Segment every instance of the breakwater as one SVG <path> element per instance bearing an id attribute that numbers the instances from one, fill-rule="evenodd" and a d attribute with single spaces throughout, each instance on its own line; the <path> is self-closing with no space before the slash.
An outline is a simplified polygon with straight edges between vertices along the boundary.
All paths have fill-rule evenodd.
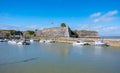
<path id="1" fill-rule="evenodd" d="M 66 43 L 72 43 L 78 40 L 84 40 L 84 41 L 89 43 L 90 44 L 95 43 L 93 42 L 99 40 L 104 42 L 105 43 L 106 43 L 110 46 L 116 47 L 120 47 L 120 39 L 113 39 L 107 38 L 109 39 L 105 38 L 57 38 L 53 39 L 57 42 Z"/>

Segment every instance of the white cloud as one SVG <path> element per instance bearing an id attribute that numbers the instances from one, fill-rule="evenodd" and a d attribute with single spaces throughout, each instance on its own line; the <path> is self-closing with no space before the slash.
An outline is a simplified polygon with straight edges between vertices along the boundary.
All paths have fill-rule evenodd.
<path id="1" fill-rule="evenodd" d="M 114 33 L 115 31 L 119 31 L 119 27 L 115 26 L 107 26 L 109 27 L 104 27 L 102 30 L 105 32 L 109 32 Z"/>
<path id="2" fill-rule="evenodd" d="M 101 12 L 96 12 L 98 13 L 95 13 L 89 16 L 92 18 L 101 16 Z"/>
<path id="3" fill-rule="evenodd" d="M 6 30 L 22 30 L 20 31 L 29 30 L 42 29 L 37 25 L 24 25 L 26 26 L 22 25 L 5 25 L 7 24 L 3 25 L 5 24 L 0 24 L 0 30 L 3 30 L 1 29 Z"/>
<path id="4" fill-rule="evenodd" d="M 101 13 L 100 15 L 100 12 L 92 15 L 92 17 L 97 17 L 93 19 L 94 24 L 95 23 L 102 22 L 108 22 L 113 20 L 117 18 L 115 15 L 119 13 L 118 12 L 117 10 L 112 10 L 114 11 L 110 11 L 102 15 Z M 99 16 L 99 17 L 98 18 L 98 16 Z"/>
<path id="5" fill-rule="evenodd" d="M 100 19 L 94 19 L 94 23 L 96 23 L 100 21 Z"/>
<path id="6" fill-rule="evenodd" d="M 113 35 L 115 34 L 116 35 L 120 35 L 120 32 L 118 32 L 120 29 L 120 27 L 112 25 L 110 26 L 105 26 L 92 24 L 81 24 L 78 26 L 77 27 L 78 30 L 84 30 L 82 29 L 87 30 L 92 30 L 99 31 L 97 32 L 101 35 L 111 35 L 109 34 Z"/>
<path id="7" fill-rule="evenodd" d="M 109 11 L 109 12 L 104 15 L 106 16 L 112 16 L 118 13 L 118 11 L 116 10 L 112 11 Z"/>

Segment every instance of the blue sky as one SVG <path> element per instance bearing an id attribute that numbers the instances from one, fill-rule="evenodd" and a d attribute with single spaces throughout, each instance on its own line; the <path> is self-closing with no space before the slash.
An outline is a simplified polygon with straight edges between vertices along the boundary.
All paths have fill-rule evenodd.
<path id="1" fill-rule="evenodd" d="M 90 30 L 94 30 L 98 31 L 101 36 L 120 36 L 120 31 L 119 33 L 120 27 L 120 12 L 119 14 L 120 8 L 120 0 L 81 0 L 0 0 L 0 29 L 7 29 L 26 30 L 30 30 L 46 28 L 55 27 L 59 27 L 60 25 L 60 23 L 64 22 L 72 29 L 76 29 L 80 30 L 85 29 Z"/>

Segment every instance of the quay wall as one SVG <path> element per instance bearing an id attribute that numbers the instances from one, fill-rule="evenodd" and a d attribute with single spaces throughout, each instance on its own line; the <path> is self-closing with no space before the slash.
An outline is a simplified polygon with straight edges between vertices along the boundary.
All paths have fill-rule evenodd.
<path id="1" fill-rule="evenodd" d="M 103 42 L 104 42 L 111 46 L 116 47 L 120 47 L 120 39 L 104 39 Z"/>
<path id="2" fill-rule="evenodd" d="M 100 38 L 58 38 L 56 39 L 57 38 L 53 39 L 57 42 L 66 43 L 72 43 L 78 40 L 82 40 L 89 43 L 90 44 L 95 43 L 93 42 L 99 40 L 104 42 L 105 43 L 106 43 L 110 46 L 116 47 L 120 47 L 120 39 L 108 39 L 104 38 L 106 39 Z"/>

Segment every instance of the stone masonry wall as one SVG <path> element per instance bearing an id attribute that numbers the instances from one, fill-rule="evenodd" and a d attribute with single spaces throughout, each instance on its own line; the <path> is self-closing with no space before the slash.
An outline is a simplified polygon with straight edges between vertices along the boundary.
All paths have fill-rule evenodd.
<path id="1" fill-rule="evenodd" d="M 42 36 L 55 37 L 70 37 L 70 35 L 68 27 L 60 27 L 56 28 L 44 28 L 46 29 L 36 31 L 36 36 Z"/>
<path id="2" fill-rule="evenodd" d="M 84 32 L 80 31 L 77 31 L 77 33 L 80 39 L 80 37 L 91 37 L 93 38 L 94 37 L 99 37 L 98 34 L 98 32 L 94 32 L 88 31 Z"/>

